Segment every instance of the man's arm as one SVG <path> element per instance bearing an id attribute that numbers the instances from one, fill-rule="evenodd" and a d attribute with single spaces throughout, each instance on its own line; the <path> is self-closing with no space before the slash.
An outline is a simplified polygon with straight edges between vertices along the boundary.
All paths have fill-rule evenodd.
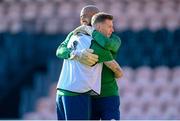
<path id="1" fill-rule="evenodd" d="M 110 38 L 109 38 L 105 36 L 101 33 L 95 30 L 95 31 L 92 32 L 92 36 L 94 40 L 95 39 L 94 41 L 96 41 L 96 43 L 102 47 L 103 47 L 107 50 L 111 51 L 112 53 L 109 53 L 110 60 L 112 55 L 113 56 L 113 60 L 109 61 L 102 59 L 103 62 L 104 60 L 104 64 L 110 69 L 114 72 L 116 78 L 119 78 L 123 76 L 123 72 L 120 66 L 119 65 L 114 59 L 113 53 L 116 54 L 119 49 L 120 45 L 121 45 L 121 41 L 119 37 L 113 34 L 112 34 Z M 105 55 L 103 56 L 107 56 L 107 53 L 109 52 L 104 52 L 102 56 Z M 101 56 L 98 57 L 101 59 Z"/>
<path id="2" fill-rule="evenodd" d="M 121 68 L 118 63 L 114 60 L 110 61 L 108 61 L 104 62 L 105 65 L 114 72 L 116 78 L 119 78 L 123 76 L 123 72 Z"/>
<path id="3" fill-rule="evenodd" d="M 110 38 L 107 37 L 101 33 L 95 30 L 96 31 L 93 31 L 92 35 L 93 39 L 95 39 L 98 44 L 106 49 L 107 49 L 115 53 L 117 52 L 121 44 L 121 41 L 119 37 L 114 34 L 112 34 Z"/>
<path id="4" fill-rule="evenodd" d="M 76 34 L 80 32 L 82 33 L 86 33 L 90 35 L 94 40 L 95 41 L 102 47 L 115 53 L 117 52 L 121 44 L 121 41 L 119 37 L 114 34 L 112 34 L 110 38 L 107 37 L 100 32 L 99 32 L 95 30 L 94 29 L 93 27 L 85 25 L 82 25 L 78 27 L 73 31 L 73 34 Z"/>
<path id="5" fill-rule="evenodd" d="M 70 58 L 70 53 L 73 51 L 69 48 L 67 48 L 68 43 L 70 39 L 73 34 L 73 32 L 70 32 L 66 38 L 59 46 L 56 52 L 56 56 L 59 58 L 66 59 Z"/>
<path id="6" fill-rule="evenodd" d="M 93 50 L 89 49 L 86 49 L 79 52 L 74 51 L 76 50 L 72 50 L 72 49 L 67 47 L 68 43 L 70 39 L 73 34 L 73 32 L 70 32 L 66 38 L 59 46 L 56 52 L 56 56 L 59 58 L 64 59 L 75 59 L 82 63 L 83 64 L 90 66 L 94 65 L 98 60 L 98 56 L 94 54 L 93 55 Z"/>
<path id="7" fill-rule="evenodd" d="M 99 45 L 97 42 L 92 40 L 91 49 L 93 49 L 95 54 L 98 55 L 99 59 L 98 57 L 98 63 L 99 63 L 103 62 L 106 66 L 114 72 L 116 78 L 118 78 L 122 77 L 123 73 L 121 68 L 117 62 L 115 61 L 113 56 L 111 52 L 108 50 L 104 48 L 103 48 L 100 46 Z"/>

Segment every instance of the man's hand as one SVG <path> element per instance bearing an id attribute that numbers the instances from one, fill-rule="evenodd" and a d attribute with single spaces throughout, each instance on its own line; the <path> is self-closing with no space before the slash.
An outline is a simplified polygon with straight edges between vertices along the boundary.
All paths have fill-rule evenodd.
<path id="1" fill-rule="evenodd" d="M 93 53 L 94 50 L 90 49 L 84 49 L 84 50 L 77 52 L 78 51 L 73 51 L 71 54 L 71 55 L 70 59 L 74 59 L 77 60 L 83 64 L 90 66 L 95 65 L 93 64 L 97 63 L 98 59 L 98 55 L 94 54 Z"/>
<path id="2" fill-rule="evenodd" d="M 86 33 L 90 35 L 91 37 L 94 30 L 94 28 L 90 26 L 84 25 L 82 25 L 78 27 L 73 31 L 74 36 L 75 35 L 77 35 L 79 33 Z"/>

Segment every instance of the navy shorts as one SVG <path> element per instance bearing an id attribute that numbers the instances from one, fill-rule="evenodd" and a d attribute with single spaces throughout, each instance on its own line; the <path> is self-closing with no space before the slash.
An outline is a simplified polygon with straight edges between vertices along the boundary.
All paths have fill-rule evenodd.
<path id="1" fill-rule="evenodd" d="M 108 97 L 94 98 L 92 98 L 92 114 L 91 119 L 94 120 L 112 120 L 110 119 L 120 120 L 120 112 L 119 108 L 120 104 L 120 100 L 119 96 L 112 96 Z"/>
<path id="2" fill-rule="evenodd" d="M 56 104 L 57 114 L 58 120 L 88 120 L 90 119 L 91 111 L 91 96 L 87 94 L 80 94 L 82 95 L 74 96 L 64 96 L 56 95 Z"/>

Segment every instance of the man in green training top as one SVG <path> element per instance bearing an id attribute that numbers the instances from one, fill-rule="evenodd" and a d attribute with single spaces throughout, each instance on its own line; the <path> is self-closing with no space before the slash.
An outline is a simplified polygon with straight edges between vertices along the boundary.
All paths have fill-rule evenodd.
<path id="1" fill-rule="evenodd" d="M 92 97 L 92 114 L 91 119 L 97 120 L 100 119 L 105 120 L 114 119 L 118 120 L 120 116 L 119 107 L 120 103 L 119 99 L 118 88 L 116 83 L 115 76 L 114 72 L 110 70 L 107 66 L 103 65 L 102 75 L 101 88 L 101 92 L 100 96 L 96 96 Z M 112 34 L 109 38 L 102 34 L 97 31 L 91 31 L 93 30 L 86 26 L 82 26 L 75 30 L 76 31 L 85 32 L 91 35 L 97 43 L 109 49 L 114 57 L 115 57 L 120 45 L 120 40 L 117 36 Z M 74 32 L 71 32 L 66 39 L 58 48 L 56 53 L 59 58 L 63 58 L 65 59 L 70 58 L 72 55 L 76 55 L 71 49 L 67 47 L 67 45 L 73 33 Z M 98 60 L 96 55 L 92 53 L 94 51 L 90 49 L 87 49 L 82 52 L 78 58 L 79 62 L 91 66 L 95 64 Z M 87 6 L 82 9 L 81 14 L 81 24 L 90 25 L 90 21 L 92 17 L 95 13 L 99 12 L 98 9 L 94 6 Z"/>

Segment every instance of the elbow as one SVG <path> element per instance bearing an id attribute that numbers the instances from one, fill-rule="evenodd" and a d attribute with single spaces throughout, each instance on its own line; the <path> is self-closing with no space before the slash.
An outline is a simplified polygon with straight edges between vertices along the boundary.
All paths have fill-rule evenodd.
<path id="1" fill-rule="evenodd" d="M 56 53 L 56 57 L 60 58 L 60 54 L 61 55 L 58 49 L 57 49 Z"/>

